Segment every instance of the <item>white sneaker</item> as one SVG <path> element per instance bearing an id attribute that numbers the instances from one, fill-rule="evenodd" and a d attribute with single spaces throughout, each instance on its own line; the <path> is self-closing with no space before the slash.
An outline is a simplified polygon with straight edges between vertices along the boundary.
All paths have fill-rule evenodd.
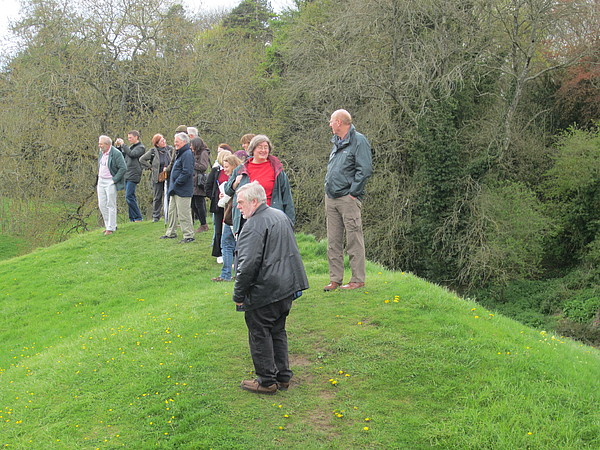
<path id="1" fill-rule="evenodd" d="M 219 257 L 217 257 L 217 263 L 219 264 L 223 264 L 223 257 L 221 256 Z"/>

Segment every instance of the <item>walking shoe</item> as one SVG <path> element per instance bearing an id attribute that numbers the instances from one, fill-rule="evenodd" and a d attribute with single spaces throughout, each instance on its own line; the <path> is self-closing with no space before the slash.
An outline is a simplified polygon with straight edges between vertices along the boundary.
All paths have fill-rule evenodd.
<path id="1" fill-rule="evenodd" d="M 179 243 L 182 244 L 190 243 L 196 240 L 194 239 L 196 238 L 185 238 L 181 240 L 180 239 Z"/>
<path id="2" fill-rule="evenodd" d="M 287 391 L 289 388 L 290 384 L 289 380 L 288 382 L 277 382 L 278 389 L 283 391 Z"/>
<path id="3" fill-rule="evenodd" d="M 351 282 L 347 284 L 340 287 L 340 289 L 351 290 L 360 288 L 364 287 L 365 283 L 363 282 Z"/>
<path id="4" fill-rule="evenodd" d="M 197 230 L 195 230 L 196 233 L 200 233 L 203 232 L 208 231 L 208 224 L 203 224 L 205 225 L 201 225 Z"/>
<path id="5" fill-rule="evenodd" d="M 234 280 L 232 279 L 225 279 L 219 276 L 212 278 L 211 281 L 216 282 L 230 282 Z"/>
<path id="6" fill-rule="evenodd" d="M 334 282 L 332 281 L 326 286 L 322 289 L 326 292 L 332 291 L 337 289 L 340 285 L 340 283 Z"/>
<path id="7" fill-rule="evenodd" d="M 102 233 L 105 235 L 110 235 L 114 233 L 112 230 L 106 230 Z"/>
<path id="8" fill-rule="evenodd" d="M 164 235 L 159 238 L 161 239 L 173 239 L 177 238 L 177 235 L 170 236 L 168 235 Z"/>
<path id="9" fill-rule="evenodd" d="M 262 386 L 257 380 L 245 380 L 241 382 L 240 387 L 244 390 L 254 393 L 264 394 L 269 395 L 273 395 L 277 393 L 278 388 L 277 383 L 273 383 L 273 384 L 267 387 Z"/>

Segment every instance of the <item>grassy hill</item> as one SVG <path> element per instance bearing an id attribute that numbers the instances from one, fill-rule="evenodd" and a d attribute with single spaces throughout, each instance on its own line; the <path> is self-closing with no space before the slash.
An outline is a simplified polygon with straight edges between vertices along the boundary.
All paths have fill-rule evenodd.
<path id="1" fill-rule="evenodd" d="M 104 237 L 99 230 L 74 237 L 69 241 L 0 263 L 0 446 L 8 448 L 215 448 L 432 448 L 572 449 L 600 448 L 600 351 L 523 326 L 410 274 L 391 272 L 369 263 L 367 288 L 360 291 L 323 293 L 322 288 L 328 281 L 325 244 L 305 235 L 298 238 L 312 288 L 296 301 L 288 322 L 292 369 L 296 372 L 290 390 L 273 396 L 257 396 L 239 389 L 240 380 L 253 376 L 243 315 L 231 303 L 231 284 L 210 283 L 221 268 L 210 255 L 210 237 L 206 232 L 189 246 L 158 238 L 164 230 L 162 223 L 123 224 L 115 235 Z"/>

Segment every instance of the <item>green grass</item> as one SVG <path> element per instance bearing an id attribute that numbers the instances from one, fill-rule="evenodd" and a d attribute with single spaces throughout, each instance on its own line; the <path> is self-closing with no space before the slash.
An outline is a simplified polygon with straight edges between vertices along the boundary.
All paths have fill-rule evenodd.
<path id="1" fill-rule="evenodd" d="M 4 260 L 12 258 L 24 252 L 25 243 L 23 239 L 17 238 L 12 236 L 0 234 L 0 260 Z"/>
<path id="2" fill-rule="evenodd" d="M 0 263 L 0 445 L 7 448 L 183 448 L 187 449 L 274 448 L 492 448 L 575 449 L 600 447 L 600 353 L 591 347 L 534 330 L 496 314 L 412 275 L 388 271 L 369 263 L 366 290 L 324 293 L 321 288 L 328 282 L 325 244 L 307 236 L 297 236 L 312 287 L 296 301 L 288 322 L 291 363 L 295 373 L 290 390 L 273 396 L 256 396 L 238 388 L 240 380 L 253 376 L 243 315 L 235 311 L 231 296 L 232 285 L 209 282 L 221 269 L 210 255 L 210 233 L 199 234 L 197 242 L 187 245 L 158 239 L 164 229 L 162 223 L 121 224 L 116 235 L 105 237 L 98 230 L 74 237 L 66 242 Z"/>

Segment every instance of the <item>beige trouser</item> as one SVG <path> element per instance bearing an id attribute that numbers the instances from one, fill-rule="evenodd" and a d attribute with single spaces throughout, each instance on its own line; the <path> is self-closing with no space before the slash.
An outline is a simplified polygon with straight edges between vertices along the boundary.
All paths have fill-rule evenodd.
<path id="1" fill-rule="evenodd" d="M 359 200 L 348 195 L 343 197 L 332 199 L 326 195 L 325 200 L 327 223 L 328 251 L 328 257 L 330 276 L 330 281 L 342 284 L 344 272 L 344 231 L 346 235 L 346 250 L 349 256 L 349 262 L 352 274 L 350 282 L 365 282 L 366 275 L 365 262 L 365 250 L 361 214 L 362 204 Z"/>
<path id="2" fill-rule="evenodd" d="M 169 200 L 168 215 L 168 223 L 165 235 L 170 236 L 175 236 L 177 224 L 178 222 L 183 234 L 183 238 L 194 238 L 194 232 L 192 218 L 191 201 L 191 197 L 180 197 L 176 195 L 172 195 Z"/>

